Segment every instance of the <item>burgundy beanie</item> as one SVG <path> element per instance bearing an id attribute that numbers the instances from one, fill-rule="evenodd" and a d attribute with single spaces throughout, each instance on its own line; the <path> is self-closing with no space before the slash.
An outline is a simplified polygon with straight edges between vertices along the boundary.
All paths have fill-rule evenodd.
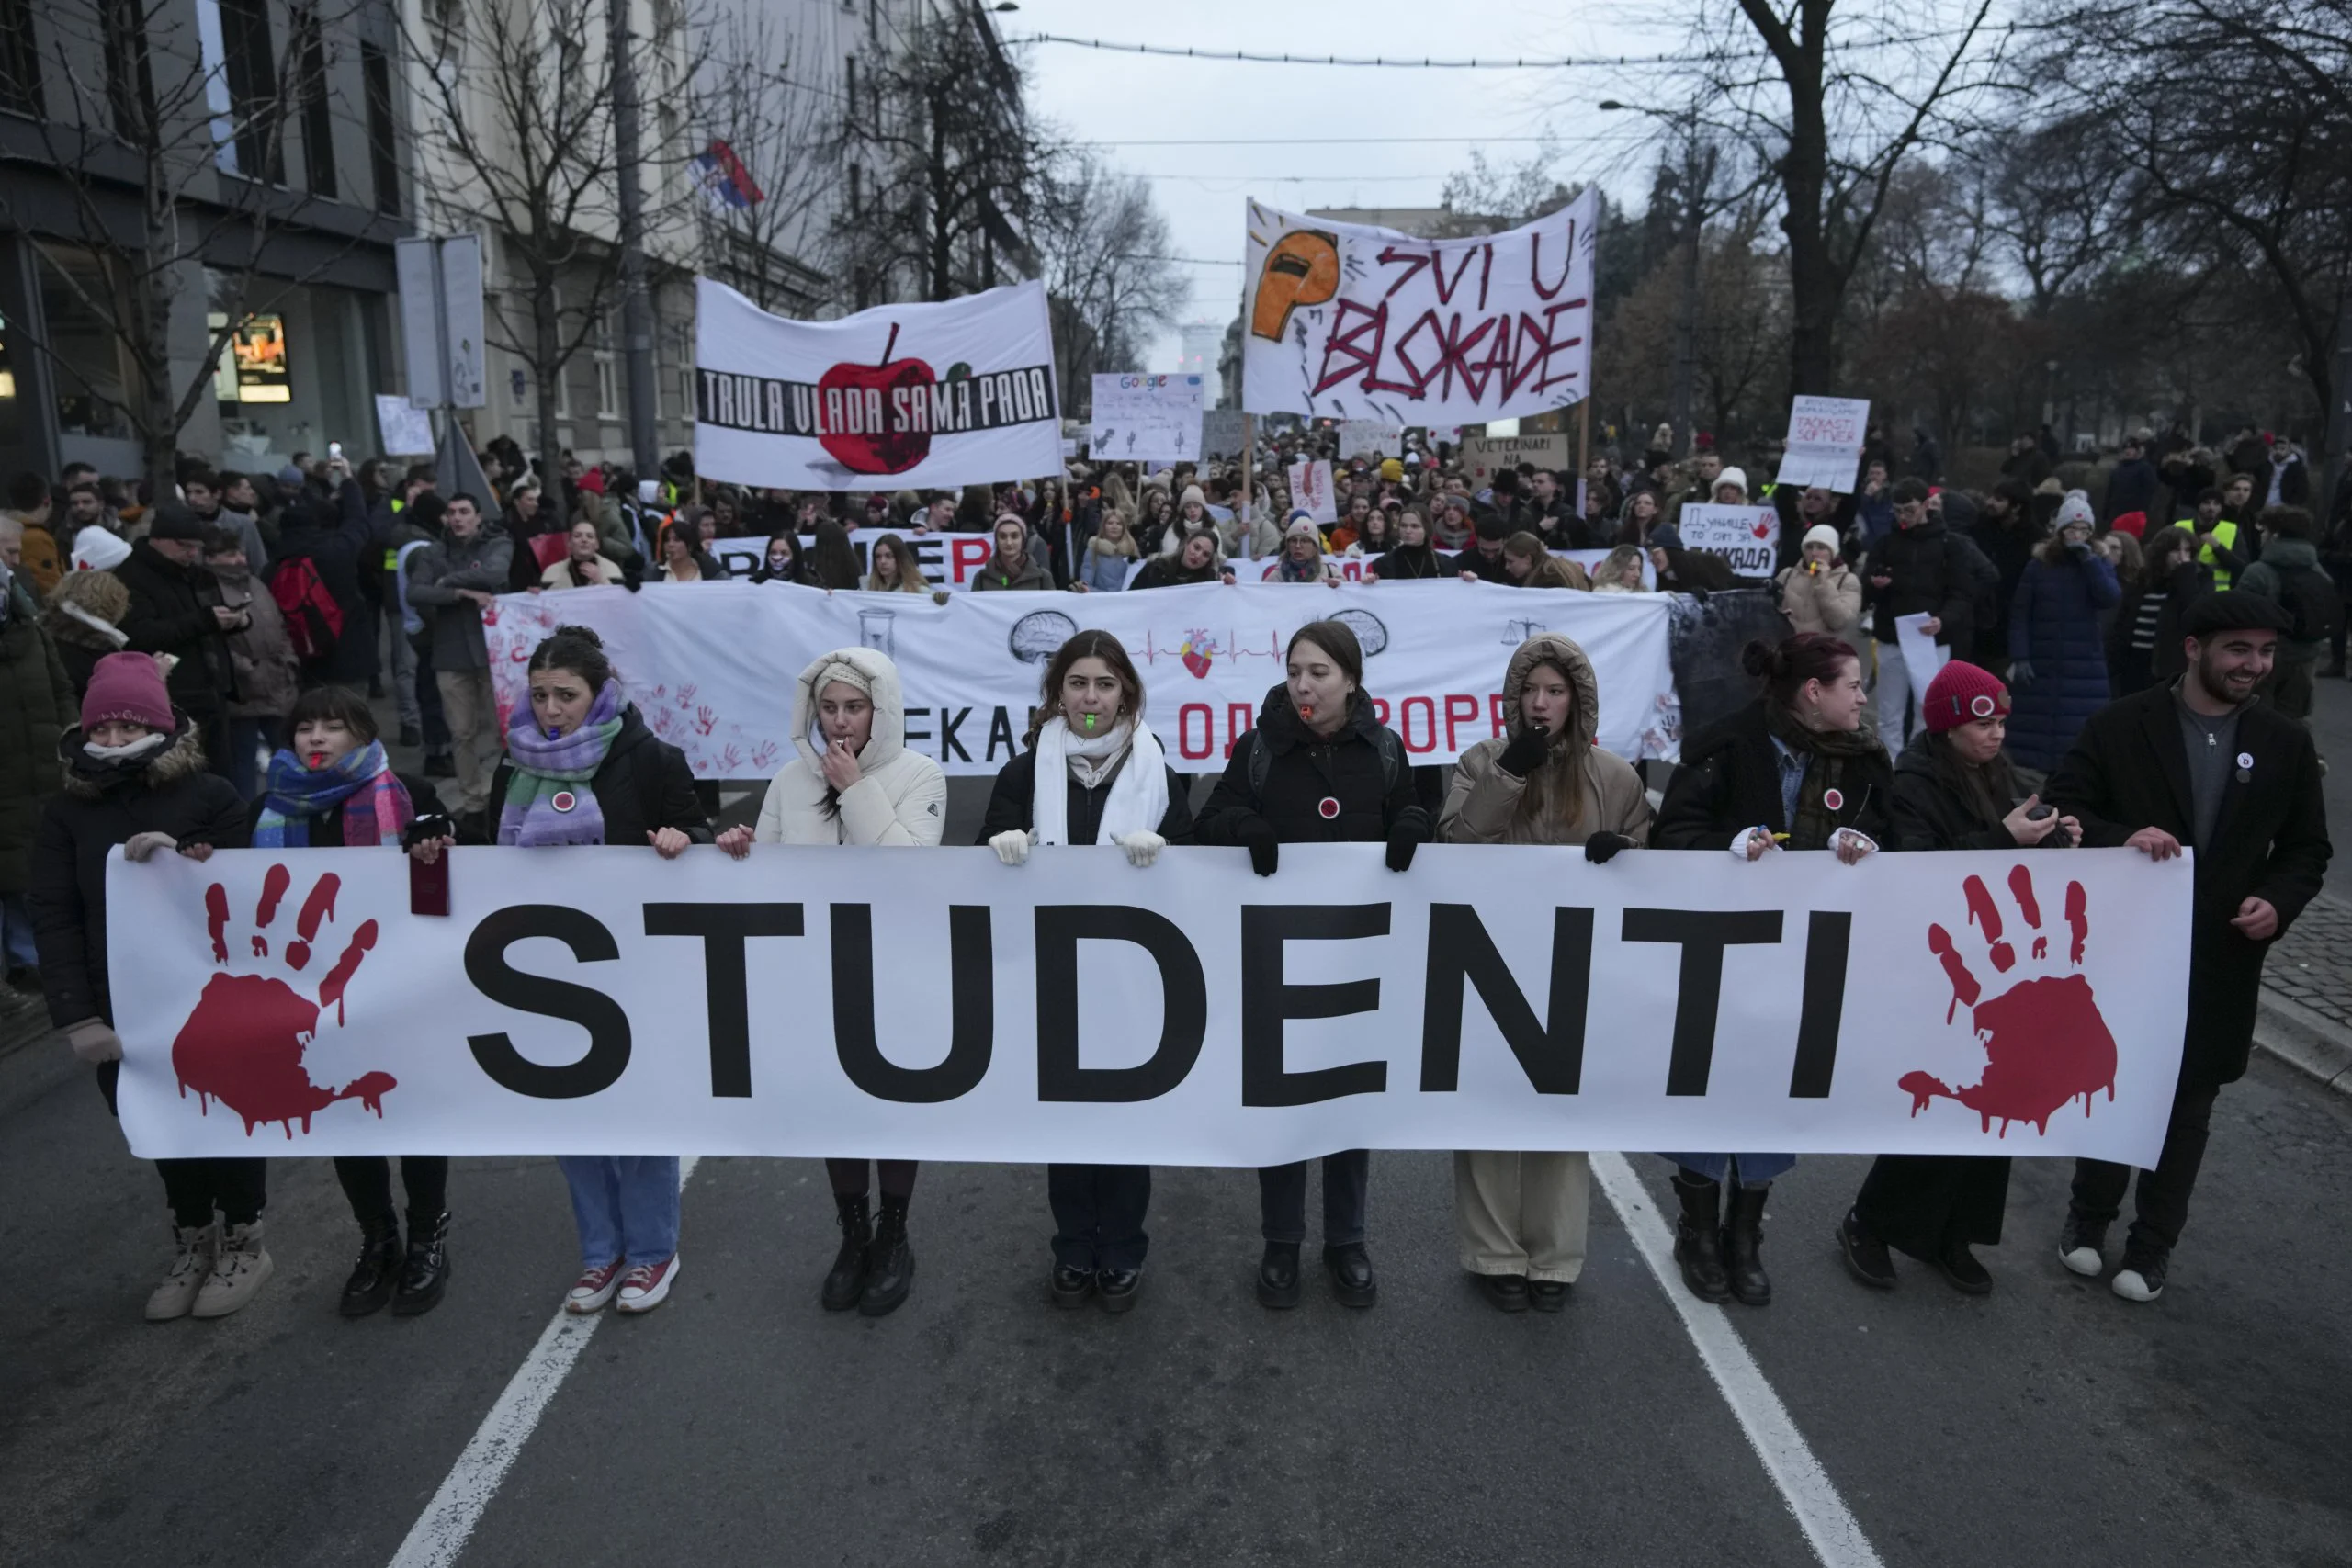
<path id="1" fill-rule="evenodd" d="M 164 681 L 150 653 L 115 652 L 101 658 L 96 664 L 82 704 L 81 719 L 85 732 L 110 719 L 128 720 L 167 734 L 175 728 L 172 707 Z"/>
<path id="2" fill-rule="evenodd" d="M 1989 671 L 1965 661 L 1952 660 L 1946 663 L 1930 681 L 1923 700 L 1923 714 L 1928 732 L 1939 734 L 1970 722 L 2010 712 L 2010 695 L 2005 684 Z"/>

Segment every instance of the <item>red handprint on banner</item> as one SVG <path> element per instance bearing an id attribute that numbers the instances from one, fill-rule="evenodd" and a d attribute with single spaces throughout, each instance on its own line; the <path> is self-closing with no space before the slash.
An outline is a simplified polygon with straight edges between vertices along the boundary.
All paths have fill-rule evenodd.
<path id="1" fill-rule="evenodd" d="M 345 989 L 379 935 L 376 920 L 361 923 L 320 984 L 314 1002 L 275 976 L 223 972 L 212 976 L 174 1042 L 172 1057 L 182 1097 L 194 1090 L 206 1115 L 215 1098 L 243 1119 L 249 1137 L 258 1124 L 279 1121 L 291 1139 L 297 1119 L 307 1134 L 312 1116 L 338 1100 L 356 1099 L 380 1117 L 383 1096 L 398 1085 L 391 1075 L 368 1071 L 339 1090 L 312 1083 L 304 1062 L 322 1010 L 333 1006 L 339 1023 L 344 1022 Z M 341 880 L 332 873 L 321 876 L 302 904 L 294 938 L 282 948 L 282 964 L 298 974 L 307 968 L 322 922 L 333 917 Z M 271 865 L 255 911 L 251 950 L 255 960 L 269 957 L 269 931 L 292 879 L 285 864 Z M 229 963 L 230 899 L 222 884 L 209 886 L 204 896 L 213 961 Z"/>
<path id="2" fill-rule="evenodd" d="M 2011 1121 L 2030 1121 L 2044 1133 L 2052 1114 L 2078 1096 L 2088 1116 L 2094 1096 L 2102 1089 L 2114 1100 L 2118 1051 L 2086 976 L 2045 973 L 2019 981 L 1990 999 L 1942 924 L 1930 923 L 1927 942 L 1953 987 L 1946 1022 L 1964 1005 L 1987 1057 L 1979 1083 L 1954 1089 L 1924 1070 L 1904 1074 L 1898 1086 L 1911 1094 L 1915 1117 L 1935 1098 L 1950 1098 L 1976 1111 L 1984 1131 L 1998 1118 L 2004 1137 Z M 1971 920 L 1986 944 L 1985 958 L 1996 975 L 2007 975 L 2019 962 L 2015 946 L 2004 938 L 2001 912 L 1982 878 L 1971 874 L 1961 889 Z M 2019 863 L 2009 873 L 2007 886 L 2031 934 L 2030 962 L 2051 963 L 2041 908 L 2028 866 Z M 2083 963 L 2088 931 L 2086 894 L 2079 882 L 2068 883 L 2064 912 L 2070 937 L 2066 964 L 2076 970 Z"/>

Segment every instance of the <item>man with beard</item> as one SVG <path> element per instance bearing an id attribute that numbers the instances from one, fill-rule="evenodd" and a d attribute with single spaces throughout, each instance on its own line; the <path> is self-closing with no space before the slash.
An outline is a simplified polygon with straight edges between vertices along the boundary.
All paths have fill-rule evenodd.
<path id="1" fill-rule="evenodd" d="M 2090 719 L 2049 780 L 2046 802 L 2080 820 L 2086 846 L 2135 848 L 2159 862 L 2195 849 L 2187 1020 L 2180 1075 L 2159 1163 L 2138 1175 L 2134 1216 L 2111 1290 L 2125 1300 L 2148 1303 L 2161 1295 L 2207 1142 L 2210 1117 L 2220 1089 L 2246 1072 L 2265 959 L 2271 946 L 2320 888 L 2330 854 L 2318 758 L 2310 734 L 2254 694 L 2271 671 L 2288 615 L 2273 602 L 2238 590 L 2199 599 L 2185 616 L 2187 671 L 2179 681 L 2120 698 Z M 2108 1161 L 2078 1159 L 2059 1254 L 2069 1270 L 2094 1279 L 2104 1269 L 2103 1243 L 2132 1179 L 2132 1168 Z"/>

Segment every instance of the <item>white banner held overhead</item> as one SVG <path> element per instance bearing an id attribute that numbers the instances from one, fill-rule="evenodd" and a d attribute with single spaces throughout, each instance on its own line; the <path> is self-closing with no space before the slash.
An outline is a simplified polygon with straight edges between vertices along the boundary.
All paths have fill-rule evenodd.
<path id="1" fill-rule="evenodd" d="M 1148 714 L 1178 772 L 1218 771 L 1283 671 L 1288 637 L 1310 620 L 1338 618 L 1354 628 L 1366 655 L 1364 687 L 1417 763 L 1441 763 L 1504 729 L 1499 690 L 1510 653 L 1530 635 L 1549 630 L 1576 639 L 1594 664 L 1600 693 L 1600 744 L 1627 758 L 1673 756 L 1680 725 L 1668 650 L 1668 596 L 1533 591 L 1449 581 L 1329 588 L 1305 584 L 1206 585 L 1082 594 L 1051 592 L 958 593 L 942 606 L 926 594 L 837 592 L 779 583 L 647 584 L 639 593 L 607 587 L 498 598 L 483 620 L 502 713 L 527 698 L 524 669 L 533 649 L 560 623 L 586 624 L 602 635 L 626 690 L 658 735 L 680 746 L 702 778 L 768 778 L 790 757 L 794 676 L 822 652 L 846 646 L 876 647 L 898 662 L 908 709 L 907 743 L 954 774 L 990 776 L 1017 752 L 1047 658 L 1080 628 L 1117 635 L 1146 680 Z"/>
<path id="2" fill-rule="evenodd" d="M 696 471 L 706 479 L 797 490 L 939 488 L 1057 475 L 1062 471 L 1061 431 L 1045 289 L 1035 280 L 943 302 L 889 305 L 824 323 L 791 321 L 767 313 L 725 285 L 703 277 L 696 281 Z"/>
<path id="3" fill-rule="evenodd" d="M 1677 523 L 1685 548 L 1723 557 L 1729 562 L 1735 574 L 1746 578 L 1770 578 L 1776 570 L 1780 534 L 1780 517 L 1774 507 L 1686 502 Z"/>
<path id="4" fill-rule="evenodd" d="M 1204 393 L 1204 379 L 1200 375 L 1155 374 L 1097 374 L 1092 377 L 1092 400 L 1089 437 L 1089 455 L 1094 461 L 1131 461 L 1154 466 L 1200 459 Z"/>
<path id="5" fill-rule="evenodd" d="M 1323 525 L 1336 524 L 1338 517 L 1332 465 L 1329 459 L 1303 459 L 1287 466 L 1286 471 L 1293 509 L 1306 508 L 1314 522 Z M 1287 525 L 1285 518 L 1277 520 L 1277 527 Z"/>
<path id="6" fill-rule="evenodd" d="M 1286 412 L 1413 425 L 1477 423 L 1544 412 L 1578 401 L 1589 391 L 1597 193 L 1589 189 L 1565 209 L 1498 235 L 1434 242 L 1380 228 L 1345 224 L 1248 203 L 1242 406 L 1255 412 Z"/>
<path id="7" fill-rule="evenodd" d="M 1778 485 L 1824 489 L 1848 494 L 1854 490 L 1867 428 L 1869 400 L 1798 395 L 1792 401 L 1786 448 L 1774 479 Z"/>
<path id="8" fill-rule="evenodd" d="M 1044 848 L 1015 870 L 984 849 L 759 847 L 742 863 L 707 846 L 664 863 L 648 848 L 455 851 L 448 919 L 411 916 L 407 863 L 395 849 L 221 852 L 203 865 L 170 854 L 107 867 L 121 1126 L 139 1156 L 673 1154 L 776 1156 L 1262 1166 L 1342 1148 L 1700 1149 L 2081 1156 L 2148 1166 L 2163 1145 L 2183 1042 L 2192 869 L 2125 851 L 1879 855 L 1850 868 L 1822 853 L 1737 863 L 1720 853 L 1633 850 L 1596 867 L 1575 847 L 1424 846 L 1404 874 L 1385 870 L 1381 845 L 1286 845 L 1272 879 L 1256 878 L 1241 850 L 1176 847 L 1137 870 L 1115 848 Z"/>
<path id="9" fill-rule="evenodd" d="M 1363 456 L 1402 457 L 1403 427 L 1382 421 L 1343 420 L 1337 424 L 1338 453 L 1342 461 Z"/>

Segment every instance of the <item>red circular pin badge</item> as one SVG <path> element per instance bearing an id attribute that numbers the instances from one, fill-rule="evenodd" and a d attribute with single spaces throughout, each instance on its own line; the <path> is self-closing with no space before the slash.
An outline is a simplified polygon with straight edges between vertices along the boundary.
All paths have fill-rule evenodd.
<path id="1" fill-rule="evenodd" d="M 1326 796 L 1319 801 L 1317 807 L 1318 814 L 1326 820 L 1335 820 L 1340 813 L 1340 804 L 1335 797 Z"/>
<path id="2" fill-rule="evenodd" d="M 1844 803 L 1842 792 L 1834 788 L 1824 791 L 1823 803 L 1826 808 L 1833 812 L 1842 809 Z"/>
<path id="3" fill-rule="evenodd" d="M 1971 700 L 1971 713 L 1975 719 L 1983 719 L 1993 716 L 1996 705 L 1995 700 L 1988 694 L 1979 694 Z"/>
<path id="4" fill-rule="evenodd" d="M 576 797 L 572 792 L 565 790 L 555 794 L 550 802 L 554 810 L 559 813 L 569 813 L 575 808 L 577 802 Z"/>

